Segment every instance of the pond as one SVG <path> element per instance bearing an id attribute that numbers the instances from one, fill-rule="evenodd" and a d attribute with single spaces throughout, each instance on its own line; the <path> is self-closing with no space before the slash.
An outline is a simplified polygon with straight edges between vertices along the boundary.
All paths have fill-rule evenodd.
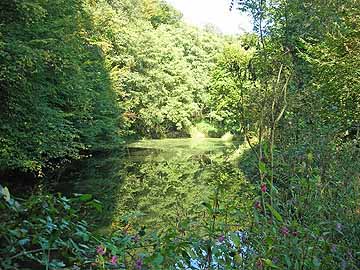
<path id="1" fill-rule="evenodd" d="M 158 230 L 163 230 L 167 228 L 174 228 L 190 230 L 202 230 L 208 222 L 213 208 L 219 209 L 216 222 L 221 230 L 240 230 L 244 228 L 249 217 L 249 210 L 252 204 L 252 188 L 239 168 L 238 160 L 246 149 L 240 142 L 225 142 L 220 139 L 207 138 L 195 139 L 181 139 L 143 140 L 128 144 L 124 151 L 93 157 L 77 162 L 63 174 L 61 182 L 57 186 L 57 190 L 66 194 L 73 193 L 90 193 L 103 204 L 103 211 L 96 213 L 92 213 L 92 221 L 96 221 L 99 231 L 105 231 L 114 230 L 121 227 L 126 223 L 136 227 L 140 226 Z"/>

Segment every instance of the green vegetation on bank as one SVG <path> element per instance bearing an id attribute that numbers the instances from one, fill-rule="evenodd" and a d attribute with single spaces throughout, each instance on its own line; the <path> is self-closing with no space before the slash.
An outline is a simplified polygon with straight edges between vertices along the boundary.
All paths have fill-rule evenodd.
<path id="1" fill-rule="evenodd" d="M 233 1 L 230 7 L 249 13 L 254 21 L 254 33 L 233 37 L 187 25 L 181 20 L 181 14 L 165 2 L 158 0 L 7 0 L 0 3 L 0 177 L 26 172 L 39 178 L 51 174 L 71 161 L 116 148 L 121 150 L 125 141 L 143 138 L 193 137 L 199 141 L 207 136 L 222 138 L 224 143 L 234 139 L 243 140 L 242 144 L 229 155 L 214 157 L 208 153 L 197 153 L 182 158 L 195 159 L 200 163 L 178 164 L 167 158 L 165 163 L 130 164 L 114 174 L 130 178 L 119 192 L 122 200 L 135 201 L 147 208 L 164 215 L 170 206 L 158 202 L 162 192 L 182 194 L 186 206 L 198 213 L 184 223 L 158 228 L 133 223 L 122 216 L 110 217 L 118 221 L 110 231 L 100 233 L 92 222 L 110 207 L 111 201 L 99 202 L 94 194 L 76 194 L 70 198 L 51 193 L 51 183 L 43 179 L 26 194 L 13 194 L 2 182 L 16 185 L 15 179 L 0 179 L 0 269 L 317 269 L 360 269 L 360 146 L 360 16 L 358 0 L 301 1 L 259 0 Z M 211 201 L 200 201 L 201 185 L 213 188 L 214 195 L 203 192 Z M 169 221 L 179 217 L 176 212 L 169 212 Z M 94 189 L 106 180 L 95 180 Z M 156 193 L 153 198 L 135 196 Z M 110 192 L 118 191 L 109 183 Z M 88 171 L 96 174 L 96 165 Z"/>

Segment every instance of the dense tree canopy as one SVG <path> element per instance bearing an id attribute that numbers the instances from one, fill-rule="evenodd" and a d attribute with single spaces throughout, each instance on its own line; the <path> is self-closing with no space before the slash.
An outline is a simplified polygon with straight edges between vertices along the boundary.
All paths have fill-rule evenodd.
<path id="1" fill-rule="evenodd" d="M 228 38 L 207 30 L 200 30 L 182 23 L 180 14 L 165 2 L 149 1 L 75 1 L 65 4 L 61 1 L 50 2 L 41 0 L 29 2 L 6 1 L 1 4 L 1 96 L 3 101 L 1 105 L 1 166 L 3 170 L 9 168 L 37 171 L 55 161 L 78 158 L 83 150 L 103 149 L 112 143 L 119 144 L 122 138 L 147 136 L 157 138 L 167 136 L 186 136 L 193 125 L 205 119 L 212 120 L 213 106 L 217 93 L 210 90 L 212 73 L 220 53 L 228 43 L 241 44 L 234 38 Z"/>
<path id="2" fill-rule="evenodd" d="M 68 266 L 77 269 L 112 269 L 113 265 L 131 269 L 359 269 L 360 180 L 360 17 L 359 0 L 232 0 L 230 8 L 249 13 L 253 20 L 254 32 L 236 36 L 226 36 L 209 26 L 200 29 L 186 24 L 177 10 L 162 0 L 2 0 L 0 6 L 0 197 L 0 269 L 27 269 L 29 261 L 49 269 L 60 269 Z M 135 164 L 130 158 L 129 141 L 140 139 L 182 138 L 190 136 L 199 140 L 191 141 L 192 154 L 173 153 L 157 162 L 150 159 Z M 95 153 L 105 160 L 105 175 L 99 173 L 101 164 L 91 162 L 84 172 L 71 175 L 84 175 L 92 180 L 80 190 L 91 194 L 75 194 L 72 199 L 48 193 L 60 181 L 68 163 L 90 156 Z M 2 183 L 4 177 L 25 172 L 41 180 L 32 196 L 14 197 Z M 197 152 L 196 143 L 206 136 L 212 136 L 228 146 L 224 154 L 214 155 L 207 149 Z M 96 222 L 104 217 L 93 209 L 108 215 L 105 220 L 117 220 L 105 233 L 95 232 L 84 220 Z M 120 151 L 122 166 L 117 166 L 103 156 L 115 149 Z M 133 221 L 125 216 L 130 213 L 138 214 L 138 206 L 150 215 L 146 219 Z M 159 215 L 168 225 L 151 227 Z M 104 208 L 96 198 L 105 196 Z M 172 208 L 181 197 L 181 208 Z M 157 153 L 165 149 L 149 149 Z M 237 144 L 228 143 L 234 137 Z M 110 172 L 111 180 L 104 179 Z M 9 184 L 17 179 L 6 179 Z"/>
<path id="3" fill-rule="evenodd" d="M 81 150 L 95 148 L 106 140 L 116 135 L 119 117 L 118 106 L 115 101 L 110 79 L 100 48 L 92 42 L 94 29 L 90 19 L 90 15 L 81 2 L 75 1 L 66 4 L 62 1 L 49 2 L 45 1 L 2 1 L 1 6 L 1 82 L 1 125 L 0 129 L 1 147 L 0 169 L 15 168 L 40 171 L 47 161 L 66 158 L 77 158 Z"/>

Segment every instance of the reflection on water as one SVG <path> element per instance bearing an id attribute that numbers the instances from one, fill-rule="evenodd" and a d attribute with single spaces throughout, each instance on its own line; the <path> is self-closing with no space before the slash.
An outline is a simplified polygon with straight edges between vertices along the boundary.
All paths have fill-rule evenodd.
<path id="1" fill-rule="evenodd" d="M 113 153 L 107 156 L 92 158 L 82 161 L 66 174 L 62 183 L 63 187 L 59 186 L 62 191 L 81 193 L 91 193 L 104 204 L 104 213 L 94 215 L 94 219 L 101 225 L 115 227 L 119 225 L 124 218 L 131 224 L 155 228 L 164 228 L 171 226 L 178 228 L 185 226 L 194 228 L 201 223 L 206 211 L 205 205 L 211 205 L 215 197 L 219 205 L 228 210 L 221 218 L 227 222 L 239 225 L 237 220 L 231 220 L 232 212 L 236 211 L 236 216 L 247 215 L 246 210 L 250 195 L 249 186 L 235 162 L 229 158 L 239 147 L 238 142 L 226 143 L 218 139 L 206 139 L 186 139 L 144 140 L 129 144 L 126 150 L 122 153 Z"/>

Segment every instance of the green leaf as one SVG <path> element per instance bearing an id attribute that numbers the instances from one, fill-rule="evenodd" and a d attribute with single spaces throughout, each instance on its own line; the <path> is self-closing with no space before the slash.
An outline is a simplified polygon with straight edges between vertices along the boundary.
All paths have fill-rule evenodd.
<path id="1" fill-rule="evenodd" d="M 153 264 L 158 265 L 159 265 L 164 261 L 164 257 L 160 254 L 158 254 L 156 258 L 153 260 Z"/>
<path id="2" fill-rule="evenodd" d="M 290 267 L 291 269 L 292 264 L 291 263 L 290 257 L 289 259 L 288 255 L 285 255 L 285 261 L 289 269 Z"/>
<path id="3" fill-rule="evenodd" d="M 231 239 L 231 241 L 236 245 L 234 246 L 240 247 L 241 245 L 241 240 L 240 236 L 236 233 L 230 233 L 229 235 Z"/>
<path id="4" fill-rule="evenodd" d="M 320 267 L 321 263 L 319 259 L 320 258 L 314 257 L 313 260 L 313 264 L 316 268 L 317 269 Z"/>
<path id="5" fill-rule="evenodd" d="M 23 246 L 30 242 L 30 239 L 29 238 L 26 238 L 22 239 L 18 241 L 19 245 Z"/>
<path id="6" fill-rule="evenodd" d="M 5 187 L 2 189 L 2 193 L 4 198 L 7 202 L 9 202 L 11 198 L 10 193 L 7 187 Z"/>
<path id="7" fill-rule="evenodd" d="M 52 260 L 50 264 L 49 263 L 49 268 L 52 269 L 58 269 L 63 268 L 67 265 L 64 264 L 64 262 L 57 260 Z"/>
<path id="8" fill-rule="evenodd" d="M 75 194 L 75 195 L 77 198 L 78 199 L 82 202 L 86 202 L 91 200 L 93 198 L 92 194 Z"/>
<path id="9" fill-rule="evenodd" d="M 279 213 L 279 212 L 275 210 L 272 206 L 267 203 L 266 204 L 267 208 L 269 209 L 272 214 L 279 222 L 283 222 L 283 218 L 282 217 Z"/>
<path id="10" fill-rule="evenodd" d="M 193 259 L 197 258 L 197 256 L 193 249 L 194 248 L 191 248 L 187 250 L 187 254 Z"/>
<path id="11" fill-rule="evenodd" d="M 20 238 L 21 236 L 21 232 L 17 230 L 13 229 L 11 229 L 7 231 L 9 232 L 9 233 L 14 236 Z"/>
<path id="12" fill-rule="evenodd" d="M 266 266 L 268 266 L 275 269 L 281 269 L 273 263 L 270 259 L 265 259 L 264 261 Z"/>
<path id="13" fill-rule="evenodd" d="M 96 200 L 94 200 L 89 202 L 86 204 L 92 207 L 99 212 L 102 212 L 103 208 L 102 203 Z"/>
<path id="14" fill-rule="evenodd" d="M 261 173 L 266 173 L 266 166 L 264 162 L 259 162 L 259 169 Z"/>

